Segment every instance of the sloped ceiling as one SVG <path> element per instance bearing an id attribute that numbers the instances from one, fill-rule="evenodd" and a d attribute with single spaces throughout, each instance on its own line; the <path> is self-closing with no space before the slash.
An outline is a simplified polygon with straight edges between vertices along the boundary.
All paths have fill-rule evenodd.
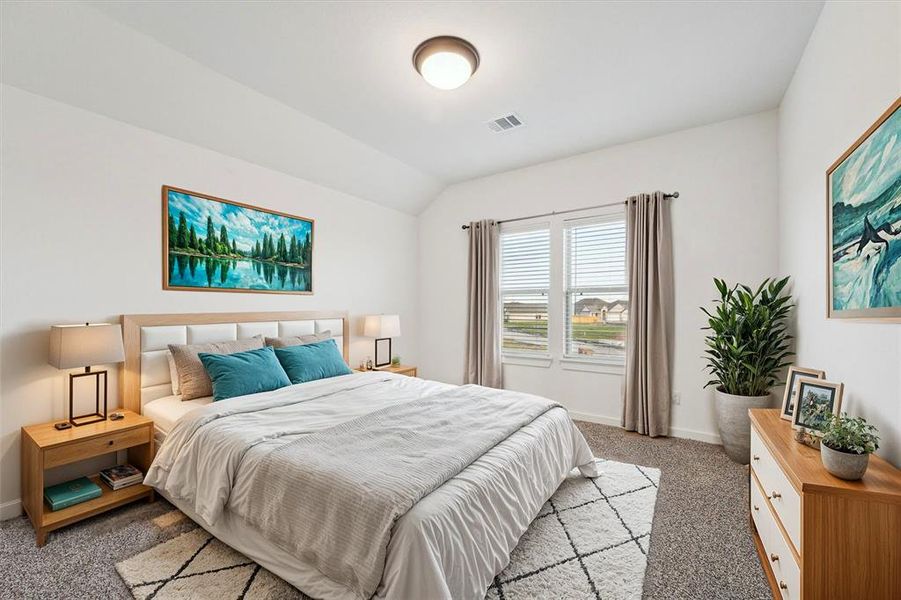
<path id="1" fill-rule="evenodd" d="M 642 3 L 358 2 L 265 3 L 124 1 L 83 5 L 4 5 L 2 75 L 4 82 L 415 214 L 447 184 L 616 144 L 774 108 L 779 104 L 822 6 L 815 2 Z M 413 71 L 410 56 L 419 41 L 438 34 L 461 35 L 475 44 L 482 55 L 481 67 L 469 83 L 449 93 L 431 88 Z M 513 110 L 525 119 L 526 127 L 502 134 L 491 133 L 484 122 Z"/>

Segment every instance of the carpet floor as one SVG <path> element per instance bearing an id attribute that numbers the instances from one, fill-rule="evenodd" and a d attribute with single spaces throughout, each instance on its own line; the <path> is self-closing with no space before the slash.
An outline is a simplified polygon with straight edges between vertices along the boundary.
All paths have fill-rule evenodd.
<path id="1" fill-rule="evenodd" d="M 660 469 L 662 473 L 655 511 L 653 535 L 644 586 L 644 598 L 721 598 L 762 599 L 771 597 L 750 535 L 747 510 L 747 468 L 730 462 L 719 446 L 674 438 L 650 439 L 603 425 L 578 422 L 596 456 Z M 162 499 L 152 504 L 140 503 L 118 509 L 50 534 L 45 548 L 35 548 L 33 531 L 25 517 L 0 522 L 0 598 L 127 598 L 132 597 L 113 565 L 196 527 L 187 519 L 172 519 L 173 507 Z"/>

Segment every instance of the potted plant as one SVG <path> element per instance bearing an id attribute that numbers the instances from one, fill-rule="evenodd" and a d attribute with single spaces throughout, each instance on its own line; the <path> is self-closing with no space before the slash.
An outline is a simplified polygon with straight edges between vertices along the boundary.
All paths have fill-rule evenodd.
<path id="1" fill-rule="evenodd" d="M 702 329 L 711 332 L 706 337 L 706 370 L 713 376 L 704 387 L 715 386 L 718 428 L 725 451 L 732 460 L 744 464 L 750 463 L 750 421 L 748 412 L 749 408 L 765 408 L 771 405 L 770 389 L 777 383 L 776 375 L 789 364 L 784 360 L 791 355 L 786 320 L 792 306 L 790 295 L 782 293 L 790 278 L 777 280 L 766 278 L 755 291 L 742 283 L 731 287 L 722 279 L 713 279 L 720 295 L 712 312 L 702 307 L 708 318 L 708 326 Z"/>
<path id="2" fill-rule="evenodd" d="M 826 423 L 821 441 L 821 459 L 826 470 L 837 477 L 847 480 L 858 480 L 862 478 L 867 470 L 869 455 L 879 448 L 879 440 L 877 428 L 867 423 L 865 419 L 860 417 L 850 418 L 844 412 L 841 416 L 830 415 Z"/>

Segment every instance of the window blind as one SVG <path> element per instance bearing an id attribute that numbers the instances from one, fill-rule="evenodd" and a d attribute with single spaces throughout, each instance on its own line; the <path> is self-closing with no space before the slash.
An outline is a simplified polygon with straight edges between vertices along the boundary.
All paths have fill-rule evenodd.
<path id="1" fill-rule="evenodd" d="M 564 351 L 566 356 L 590 359 L 610 357 L 620 359 L 624 357 L 626 326 L 628 319 L 628 294 L 626 270 L 626 231 L 624 214 L 618 213 L 604 217 L 567 222 L 564 227 L 565 253 L 565 328 Z"/>
<path id="2" fill-rule="evenodd" d="M 500 260 L 501 264 L 500 288 L 503 327 L 502 348 L 505 353 L 548 354 L 548 295 L 550 283 L 550 231 L 546 226 L 542 228 L 501 232 Z"/>

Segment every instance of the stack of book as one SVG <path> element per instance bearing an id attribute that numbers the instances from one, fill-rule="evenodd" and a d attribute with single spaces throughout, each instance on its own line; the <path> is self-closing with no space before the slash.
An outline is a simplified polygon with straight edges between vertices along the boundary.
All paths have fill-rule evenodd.
<path id="1" fill-rule="evenodd" d="M 101 496 L 102 492 L 101 488 L 95 483 L 86 477 L 83 477 L 67 482 L 45 488 L 43 496 L 53 511 L 59 510 Z"/>
<path id="2" fill-rule="evenodd" d="M 135 467 L 125 464 L 100 471 L 100 477 L 112 490 L 117 490 L 143 482 L 143 473 Z"/>

